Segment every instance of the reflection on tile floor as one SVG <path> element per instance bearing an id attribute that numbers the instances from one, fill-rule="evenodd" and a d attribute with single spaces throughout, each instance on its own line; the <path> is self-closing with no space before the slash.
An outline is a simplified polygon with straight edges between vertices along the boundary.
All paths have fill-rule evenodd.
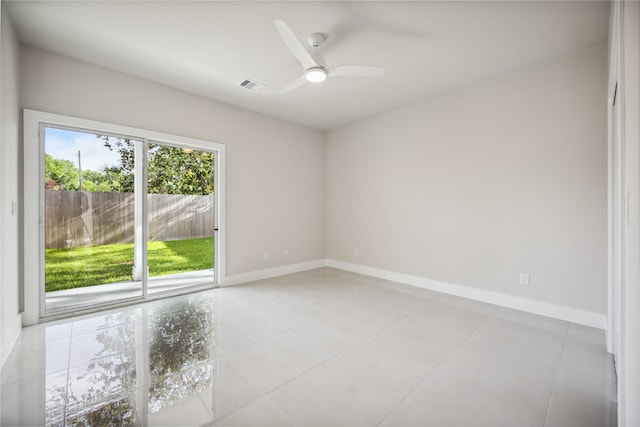
<path id="1" fill-rule="evenodd" d="M 615 426 L 615 380 L 611 357 L 606 353 L 603 331 L 327 268 L 227 288 L 217 289 L 106 312 L 25 328 L 2 371 L 0 406 L 1 425 L 58 426 L 151 425 L 182 426 L 321 425 L 416 426 L 468 425 Z"/>

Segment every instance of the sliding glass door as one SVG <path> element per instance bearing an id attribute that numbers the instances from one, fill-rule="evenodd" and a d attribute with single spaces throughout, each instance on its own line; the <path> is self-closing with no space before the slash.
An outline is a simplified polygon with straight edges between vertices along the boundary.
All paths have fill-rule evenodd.
<path id="1" fill-rule="evenodd" d="M 44 188 L 45 304 L 47 313 L 65 311 L 79 307 L 143 296 L 142 281 L 133 280 L 132 271 L 134 260 L 134 224 L 142 215 L 134 209 L 133 172 L 134 159 L 128 157 L 126 152 L 114 148 L 119 147 L 120 141 L 131 147 L 143 142 L 131 139 L 127 140 L 85 131 L 44 126 L 42 134 L 44 138 Z"/>
<path id="2" fill-rule="evenodd" d="M 44 207 L 44 292 L 41 311 L 45 315 L 67 312 L 170 292 L 176 293 L 188 288 L 214 284 L 215 179 L 215 152 L 140 138 L 68 127 L 42 125 L 40 133 L 43 147 L 42 196 Z"/>
<path id="3" fill-rule="evenodd" d="M 147 208 L 148 236 L 147 251 L 149 271 L 149 295 L 173 289 L 213 282 L 214 278 L 214 153 L 200 150 L 171 146 L 154 142 L 148 145 L 147 156 Z"/>

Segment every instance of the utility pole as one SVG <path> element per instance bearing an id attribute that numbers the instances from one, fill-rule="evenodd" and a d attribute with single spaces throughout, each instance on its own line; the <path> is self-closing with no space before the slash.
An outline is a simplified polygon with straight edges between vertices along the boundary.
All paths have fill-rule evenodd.
<path id="1" fill-rule="evenodd" d="M 81 153 L 79 149 L 77 154 L 78 158 L 78 164 L 79 182 L 79 191 L 82 191 L 82 184 L 83 180 L 82 177 L 81 158 Z"/>

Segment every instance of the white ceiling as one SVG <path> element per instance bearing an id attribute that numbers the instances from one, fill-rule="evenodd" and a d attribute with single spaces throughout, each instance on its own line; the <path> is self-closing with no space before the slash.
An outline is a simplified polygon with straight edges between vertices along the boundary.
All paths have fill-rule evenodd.
<path id="1" fill-rule="evenodd" d="M 242 1 L 21 1 L 7 1 L 10 15 L 22 42 L 235 105 L 314 128 L 326 130 L 485 79 L 526 68 L 605 43 L 607 38 L 609 3 L 590 1 L 439 1 L 375 1 L 371 2 L 319 1 L 248 2 Z M 319 84 L 308 84 L 292 92 L 278 95 L 277 90 L 304 71 L 283 44 L 272 22 L 277 19 L 284 19 L 301 41 L 313 32 L 322 32 L 328 39 L 320 49 L 329 66 L 358 64 L 385 67 L 386 75 L 381 78 L 336 77 Z M 267 88 L 258 94 L 238 86 L 246 78 L 266 84 Z"/>

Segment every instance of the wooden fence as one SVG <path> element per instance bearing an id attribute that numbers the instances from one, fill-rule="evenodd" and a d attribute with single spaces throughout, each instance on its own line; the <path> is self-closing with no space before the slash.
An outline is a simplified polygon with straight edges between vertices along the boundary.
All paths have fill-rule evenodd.
<path id="1" fill-rule="evenodd" d="M 130 193 L 103 193 L 65 190 L 59 191 L 45 190 L 45 248 L 58 248 L 100 245 L 118 243 L 132 243 L 134 235 L 134 195 Z M 214 196 L 149 194 L 147 208 L 150 240 L 161 241 L 187 239 L 212 236 L 214 225 Z"/>

